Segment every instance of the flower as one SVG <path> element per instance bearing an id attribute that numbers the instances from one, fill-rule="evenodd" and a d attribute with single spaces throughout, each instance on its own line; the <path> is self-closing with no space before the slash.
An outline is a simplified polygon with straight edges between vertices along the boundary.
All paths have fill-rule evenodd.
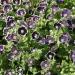
<path id="1" fill-rule="evenodd" d="M 48 68 L 49 67 L 49 63 L 46 59 L 45 61 L 42 61 L 40 65 L 42 69 Z"/>
<path id="2" fill-rule="evenodd" d="M 15 46 L 14 45 L 11 49 L 11 53 L 14 55 L 20 54 L 19 53 L 19 52 Z"/>
<path id="3" fill-rule="evenodd" d="M 48 59 L 53 59 L 53 56 L 56 54 L 52 52 L 48 52 L 47 55 L 46 55 Z"/>
<path id="4" fill-rule="evenodd" d="M 67 43 L 71 40 L 71 36 L 67 33 L 63 33 L 60 38 L 60 42 L 63 43 Z"/>
<path id="5" fill-rule="evenodd" d="M 71 60 L 75 63 L 75 50 L 72 50 L 70 56 L 71 56 Z"/>
<path id="6" fill-rule="evenodd" d="M 60 29 L 61 28 L 61 24 L 59 23 L 55 23 L 54 26 L 56 29 Z"/>
<path id="7" fill-rule="evenodd" d="M 20 27 L 18 30 L 18 34 L 23 35 L 24 35 L 28 32 L 27 31 L 25 27 Z"/>
<path id="8" fill-rule="evenodd" d="M 44 44 L 50 45 L 54 45 L 55 43 L 55 41 L 53 37 L 47 35 L 46 37 L 39 37 L 37 41 L 41 44 L 45 45 Z"/>
<path id="9" fill-rule="evenodd" d="M 10 21 L 8 21 L 6 25 L 6 26 L 10 28 L 10 27 L 14 27 L 15 26 L 15 22 L 12 20 Z"/>
<path id="10" fill-rule="evenodd" d="M 3 35 L 7 35 L 8 29 L 7 27 L 4 27 L 3 31 Z"/>
<path id="11" fill-rule="evenodd" d="M 37 21 L 38 21 L 40 17 L 37 15 L 33 15 L 32 14 L 31 19 L 36 22 Z"/>
<path id="12" fill-rule="evenodd" d="M 16 40 L 16 35 L 14 34 L 9 34 L 6 36 L 6 40 L 10 41 L 15 40 Z"/>
<path id="13" fill-rule="evenodd" d="M 58 5 L 52 5 L 52 9 L 53 13 L 54 13 L 59 10 L 59 9 Z"/>
<path id="14" fill-rule="evenodd" d="M 0 52 L 3 52 L 4 48 L 4 46 L 2 45 L 0 45 Z"/>
<path id="15" fill-rule="evenodd" d="M 1 4 L 8 4 L 9 2 L 9 0 L 1 0 Z"/>
<path id="16" fill-rule="evenodd" d="M 13 75 L 12 71 L 10 70 L 6 70 L 5 74 L 3 75 Z"/>
<path id="17" fill-rule="evenodd" d="M 27 60 L 28 66 L 32 66 L 34 62 L 34 59 L 32 58 L 30 58 Z"/>
<path id="18" fill-rule="evenodd" d="M 45 11 L 45 7 L 43 7 L 39 6 L 37 9 L 38 12 L 43 13 Z"/>
<path id="19" fill-rule="evenodd" d="M 38 43 L 42 44 L 43 45 L 47 44 L 46 43 L 46 39 L 41 37 L 38 39 Z"/>
<path id="20" fill-rule="evenodd" d="M 65 0 L 56 0 L 56 2 L 61 3 L 65 2 L 63 1 Z"/>
<path id="21" fill-rule="evenodd" d="M 13 16 L 8 16 L 6 20 L 6 25 L 7 27 L 11 27 L 15 26 L 15 21 Z"/>
<path id="22" fill-rule="evenodd" d="M 12 6 L 10 4 L 6 4 L 5 6 L 4 4 L 3 10 L 6 14 L 7 13 L 12 10 Z"/>
<path id="23" fill-rule="evenodd" d="M 44 11 L 45 11 L 47 6 L 47 2 L 45 1 L 41 1 L 37 9 L 37 11 L 41 12 L 39 13 L 44 13 Z"/>
<path id="24" fill-rule="evenodd" d="M 38 39 L 39 37 L 39 33 L 37 33 L 36 31 L 32 33 L 32 38 L 34 39 Z"/>
<path id="25" fill-rule="evenodd" d="M 14 59 L 16 59 L 14 58 L 20 54 L 20 51 L 15 47 L 17 46 L 13 46 L 11 49 L 10 53 L 8 55 L 8 60 L 11 61 Z"/>
<path id="26" fill-rule="evenodd" d="M 67 17 L 71 15 L 71 11 L 68 9 L 64 9 L 61 14 L 62 17 Z"/>
<path id="27" fill-rule="evenodd" d="M 36 25 L 35 22 L 30 20 L 30 21 L 27 22 L 28 28 L 31 29 L 35 28 Z"/>
<path id="28" fill-rule="evenodd" d="M 55 42 L 54 38 L 48 35 L 47 35 L 45 39 L 45 44 L 53 44 Z"/>
<path id="29" fill-rule="evenodd" d="M 41 7 L 47 7 L 47 3 L 42 3 L 42 2 L 38 5 Z"/>
<path id="30" fill-rule="evenodd" d="M 6 20 L 7 22 L 12 21 L 14 21 L 14 17 L 12 16 L 8 16 Z"/>
<path id="31" fill-rule="evenodd" d="M 15 26 L 15 21 L 13 16 L 8 16 L 6 20 L 6 26 L 9 28 Z"/>
<path id="32" fill-rule="evenodd" d="M 21 4 L 21 0 L 13 0 L 13 3 L 16 4 Z"/>
<path id="33" fill-rule="evenodd" d="M 72 21 L 68 19 L 67 22 L 68 23 L 67 26 L 68 28 L 72 28 Z"/>
<path id="34" fill-rule="evenodd" d="M 12 34 L 8 34 L 6 38 L 8 41 L 12 40 L 13 39 L 13 35 Z"/>
<path id="35" fill-rule="evenodd" d="M 26 12 L 25 10 L 21 8 L 22 9 L 18 9 L 17 11 L 17 15 L 19 16 L 23 16 L 27 13 Z"/>
<path id="36" fill-rule="evenodd" d="M 11 53 L 9 53 L 7 57 L 9 61 L 12 61 L 15 57 L 16 56 Z"/>

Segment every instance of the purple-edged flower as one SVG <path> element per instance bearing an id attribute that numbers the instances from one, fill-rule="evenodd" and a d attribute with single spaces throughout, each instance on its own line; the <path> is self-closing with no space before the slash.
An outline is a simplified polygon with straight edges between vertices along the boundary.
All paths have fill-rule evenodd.
<path id="1" fill-rule="evenodd" d="M 2 45 L 0 45 L 0 52 L 3 52 L 4 48 L 4 46 Z"/>
<path id="2" fill-rule="evenodd" d="M 12 71 L 10 70 L 6 70 L 5 74 L 3 75 L 13 75 Z"/>
<path id="3" fill-rule="evenodd" d="M 6 20 L 6 24 L 8 25 L 5 26 L 9 27 L 11 27 L 15 26 L 15 21 L 13 16 L 8 16 Z"/>
<path id="4" fill-rule="evenodd" d="M 68 19 L 67 22 L 68 23 L 67 26 L 68 28 L 72 28 L 72 21 Z"/>
<path id="5" fill-rule="evenodd" d="M 8 34 L 6 38 L 8 41 L 12 40 L 13 39 L 13 35 L 12 34 Z"/>
<path id="6" fill-rule="evenodd" d="M 21 0 L 13 0 L 13 3 L 16 4 L 21 4 Z"/>
<path id="7" fill-rule="evenodd" d="M 71 40 L 71 36 L 67 33 L 63 33 L 60 38 L 60 42 L 63 43 L 67 43 Z"/>
<path id="8" fill-rule="evenodd" d="M 49 63 L 46 59 L 45 61 L 42 61 L 40 65 L 42 69 L 45 69 L 49 67 Z"/>
<path id="9" fill-rule="evenodd" d="M 34 29 L 36 25 L 34 21 L 28 21 L 27 24 L 29 29 Z"/>
<path id="10" fill-rule="evenodd" d="M 45 9 L 45 7 L 41 7 L 40 5 L 37 9 L 38 12 L 40 13 L 44 13 Z"/>
<path id="11" fill-rule="evenodd" d="M 53 56 L 56 54 L 53 52 L 48 52 L 46 56 L 48 59 L 53 59 Z"/>
<path id="12" fill-rule="evenodd" d="M 7 22 L 6 26 L 10 28 L 10 27 L 14 27 L 15 25 L 15 23 L 12 19 L 11 21 L 7 21 Z"/>
<path id="13" fill-rule="evenodd" d="M 45 7 L 46 8 L 48 4 L 47 5 L 47 1 L 41 1 L 39 4 L 40 7 Z"/>
<path id="14" fill-rule="evenodd" d="M 61 28 L 61 24 L 59 23 L 55 23 L 54 26 L 56 29 L 60 29 Z"/>
<path id="15" fill-rule="evenodd" d="M 38 40 L 38 44 L 39 43 L 43 45 L 47 44 L 46 43 L 46 39 L 44 38 L 39 37 L 41 38 Z"/>
<path id="16" fill-rule="evenodd" d="M 70 56 L 71 56 L 71 60 L 75 63 L 75 50 L 72 50 Z"/>
<path id="17" fill-rule="evenodd" d="M 30 58 L 27 60 L 28 66 L 32 66 L 34 63 L 34 59 L 32 58 Z"/>
<path id="18" fill-rule="evenodd" d="M 59 10 L 59 9 L 58 5 L 52 5 L 52 10 L 54 13 Z"/>
<path id="19" fill-rule="evenodd" d="M 17 11 L 17 15 L 20 16 L 24 16 L 26 13 L 27 12 L 23 9 L 18 9 Z"/>
<path id="20" fill-rule="evenodd" d="M 1 4 L 8 4 L 9 2 L 9 0 L 1 0 Z"/>
<path id="21" fill-rule="evenodd" d="M 12 21 L 14 21 L 14 17 L 12 16 L 8 16 L 6 20 L 7 22 Z"/>
<path id="22" fill-rule="evenodd" d="M 12 6 L 10 4 L 6 4 L 5 6 L 4 4 L 3 10 L 6 14 L 7 13 L 12 10 Z"/>
<path id="23" fill-rule="evenodd" d="M 54 38 L 48 35 L 47 35 L 45 39 L 45 43 L 48 44 L 53 44 L 55 42 Z"/>
<path id="24" fill-rule="evenodd" d="M 38 39 L 39 37 L 39 33 L 37 33 L 36 31 L 32 33 L 32 39 Z"/>
<path id="25" fill-rule="evenodd" d="M 47 3 L 42 3 L 42 2 L 38 5 L 41 7 L 47 7 Z"/>
<path id="26" fill-rule="evenodd" d="M 15 55 L 19 54 L 19 50 L 14 46 L 11 48 L 11 52 L 14 56 Z"/>
<path id="27" fill-rule="evenodd" d="M 15 40 L 16 40 L 16 35 L 14 34 L 9 34 L 6 36 L 6 40 L 10 41 Z"/>
<path id="28" fill-rule="evenodd" d="M 11 61 L 15 59 L 17 55 L 15 54 L 9 53 L 7 57 L 9 61 Z"/>
<path id="29" fill-rule="evenodd" d="M 40 17 L 37 15 L 32 15 L 31 18 L 34 22 L 35 21 L 39 20 Z"/>
<path id="30" fill-rule="evenodd" d="M 16 56 L 11 53 L 9 53 L 7 57 L 9 61 L 12 61 L 15 57 Z"/>
<path id="31" fill-rule="evenodd" d="M 71 15 L 71 11 L 68 9 L 64 9 L 61 14 L 62 17 L 66 17 Z"/>
<path id="32" fill-rule="evenodd" d="M 63 0 L 56 0 L 57 2 L 62 3 L 65 1 Z"/>
<path id="33" fill-rule="evenodd" d="M 20 52 L 14 45 L 11 49 L 10 53 L 8 55 L 8 60 L 13 61 L 11 60 L 15 59 L 16 56 L 20 54 Z"/>
<path id="34" fill-rule="evenodd" d="M 6 27 L 4 27 L 3 32 L 4 35 L 7 35 L 9 29 Z"/>
<path id="35" fill-rule="evenodd" d="M 20 27 L 18 30 L 18 34 L 23 35 L 25 35 L 27 33 L 27 29 L 24 27 Z"/>

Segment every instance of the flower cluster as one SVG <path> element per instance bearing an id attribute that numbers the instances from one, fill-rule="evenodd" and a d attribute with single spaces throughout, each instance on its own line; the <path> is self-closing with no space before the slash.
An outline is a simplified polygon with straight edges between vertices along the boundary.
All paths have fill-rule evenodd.
<path id="1" fill-rule="evenodd" d="M 75 9 L 74 7 L 75 5 L 75 1 L 73 0 L 68 0 L 70 1 L 64 0 L 0 0 L 0 75 L 74 75 L 75 73 L 74 71 L 75 67 L 75 11 L 74 13 Z"/>

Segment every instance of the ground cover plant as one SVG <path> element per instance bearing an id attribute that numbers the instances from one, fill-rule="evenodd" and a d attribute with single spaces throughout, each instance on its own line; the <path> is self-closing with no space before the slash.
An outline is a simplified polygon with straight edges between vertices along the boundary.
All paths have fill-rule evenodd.
<path id="1" fill-rule="evenodd" d="M 0 0 L 0 75 L 75 75 L 75 0 Z"/>

